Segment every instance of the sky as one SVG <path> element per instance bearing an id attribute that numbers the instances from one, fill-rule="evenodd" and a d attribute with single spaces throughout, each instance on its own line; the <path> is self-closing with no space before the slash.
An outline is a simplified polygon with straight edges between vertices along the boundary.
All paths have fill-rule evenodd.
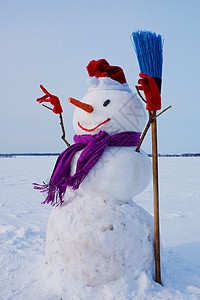
<path id="1" fill-rule="evenodd" d="M 59 96 L 64 111 L 63 116 L 68 141 L 72 144 L 74 132 L 72 122 L 74 107 L 66 100 L 71 97 L 81 100 L 86 93 L 88 87 L 86 82 L 87 76 L 86 67 L 91 59 L 105 58 L 112 65 L 122 66 L 128 82 L 133 91 L 138 79 L 139 68 L 136 56 L 130 40 L 131 33 L 138 30 L 149 30 L 162 35 L 164 39 L 164 45 L 163 54 L 164 58 L 162 84 L 162 108 L 172 105 L 171 109 L 158 118 L 158 153 L 173 153 L 200 152 L 199 120 L 200 102 L 198 92 L 200 62 L 199 58 L 200 46 L 199 30 L 200 26 L 200 4 L 199 0 L 108 0 L 76 0 L 72 1 L 64 0 L 0 0 L 0 35 L 1 39 L 0 54 L 0 101 L 1 105 L 0 114 L 0 153 L 62 152 L 65 148 L 65 144 L 61 139 L 61 131 L 59 121 L 59 117 L 36 102 L 36 98 L 43 96 L 39 86 L 43 84 L 51 93 Z M 150 131 L 143 144 L 144 150 L 151 154 L 151 136 Z"/>

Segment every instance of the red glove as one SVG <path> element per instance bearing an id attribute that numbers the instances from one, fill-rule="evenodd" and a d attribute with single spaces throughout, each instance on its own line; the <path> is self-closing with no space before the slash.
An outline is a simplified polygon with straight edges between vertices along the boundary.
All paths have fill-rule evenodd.
<path id="1" fill-rule="evenodd" d="M 45 94 L 44 96 L 37 99 L 37 102 L 41 103 L 44 102 L 50 102 L 54 107 L 53 106 L 53 111 L 55 114 L 59 114 L 63 112 L 60 102 L 59 98 L 58 97 L 51 94 L 41 85 L 40 86 L 40 87 Z"/>
<path id="2" fill-rule="evenodd" d="M 155 81 L 154 78 L 143 73 L 140 73 L 139 76 L 143 79 L 139 79 L 137 83 L 141 85 L 139 87 L 138 85 L 138 90 L 143 90 L 145 95 L 146 100 L 147 102 L 146 109 L 150 111 L 156 111 L 161 109 L 161 98 L 159 90 Z"/>

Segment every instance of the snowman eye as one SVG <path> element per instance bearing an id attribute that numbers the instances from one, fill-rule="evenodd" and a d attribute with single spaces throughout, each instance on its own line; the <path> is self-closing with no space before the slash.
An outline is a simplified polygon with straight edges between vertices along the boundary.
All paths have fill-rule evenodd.
<path id="1" fill-rule="evenodd" d="M 108 98 L 103 104 L 104 108 L 105 107 L 110 103 L 110 100 Z"/>

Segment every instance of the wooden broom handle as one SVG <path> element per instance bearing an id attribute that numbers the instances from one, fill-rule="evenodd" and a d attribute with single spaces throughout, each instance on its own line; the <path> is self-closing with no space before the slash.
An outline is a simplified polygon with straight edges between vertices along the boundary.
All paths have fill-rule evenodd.
<path id="1" fill-rule="evenodd" d="M 156 118 L 152 118 L 152 155 L 153 175 L 153 186 L 154 206 L 154 245 L 155 265 L 155 281 L 161 284 L 161 276 L 160 257 L 160 239 L 159 218 L 159 199 L 158 178 L 158 155 L 157 148 L 158 150 L 157 143 L 157 122 Z M 156 116 L 156 112 L 152 112 L 150 113 L 154 116 L 152 117 Z"/>

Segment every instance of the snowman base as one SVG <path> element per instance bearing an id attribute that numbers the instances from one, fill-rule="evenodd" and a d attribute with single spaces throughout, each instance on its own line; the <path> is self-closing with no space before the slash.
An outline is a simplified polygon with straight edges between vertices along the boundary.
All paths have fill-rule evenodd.
<path id="1" fill-rule="evenodd" d="M 137 278 L 139 273 L 144 272 L 153 277 L 154 252 L 153 241 L 153 217 L 133 202 L 117 204 L 98 197 L 82 196 L 76 195 L 76 199 L 69 203 L 53 209 L 48 223 L 46 243 L 46 255 L 48 267 L 56 276 L 58 280 L 64 277 L 66 281 L 90 287 L 100 287 L 114 281 L 121 280 L 129 281 Z"/>

